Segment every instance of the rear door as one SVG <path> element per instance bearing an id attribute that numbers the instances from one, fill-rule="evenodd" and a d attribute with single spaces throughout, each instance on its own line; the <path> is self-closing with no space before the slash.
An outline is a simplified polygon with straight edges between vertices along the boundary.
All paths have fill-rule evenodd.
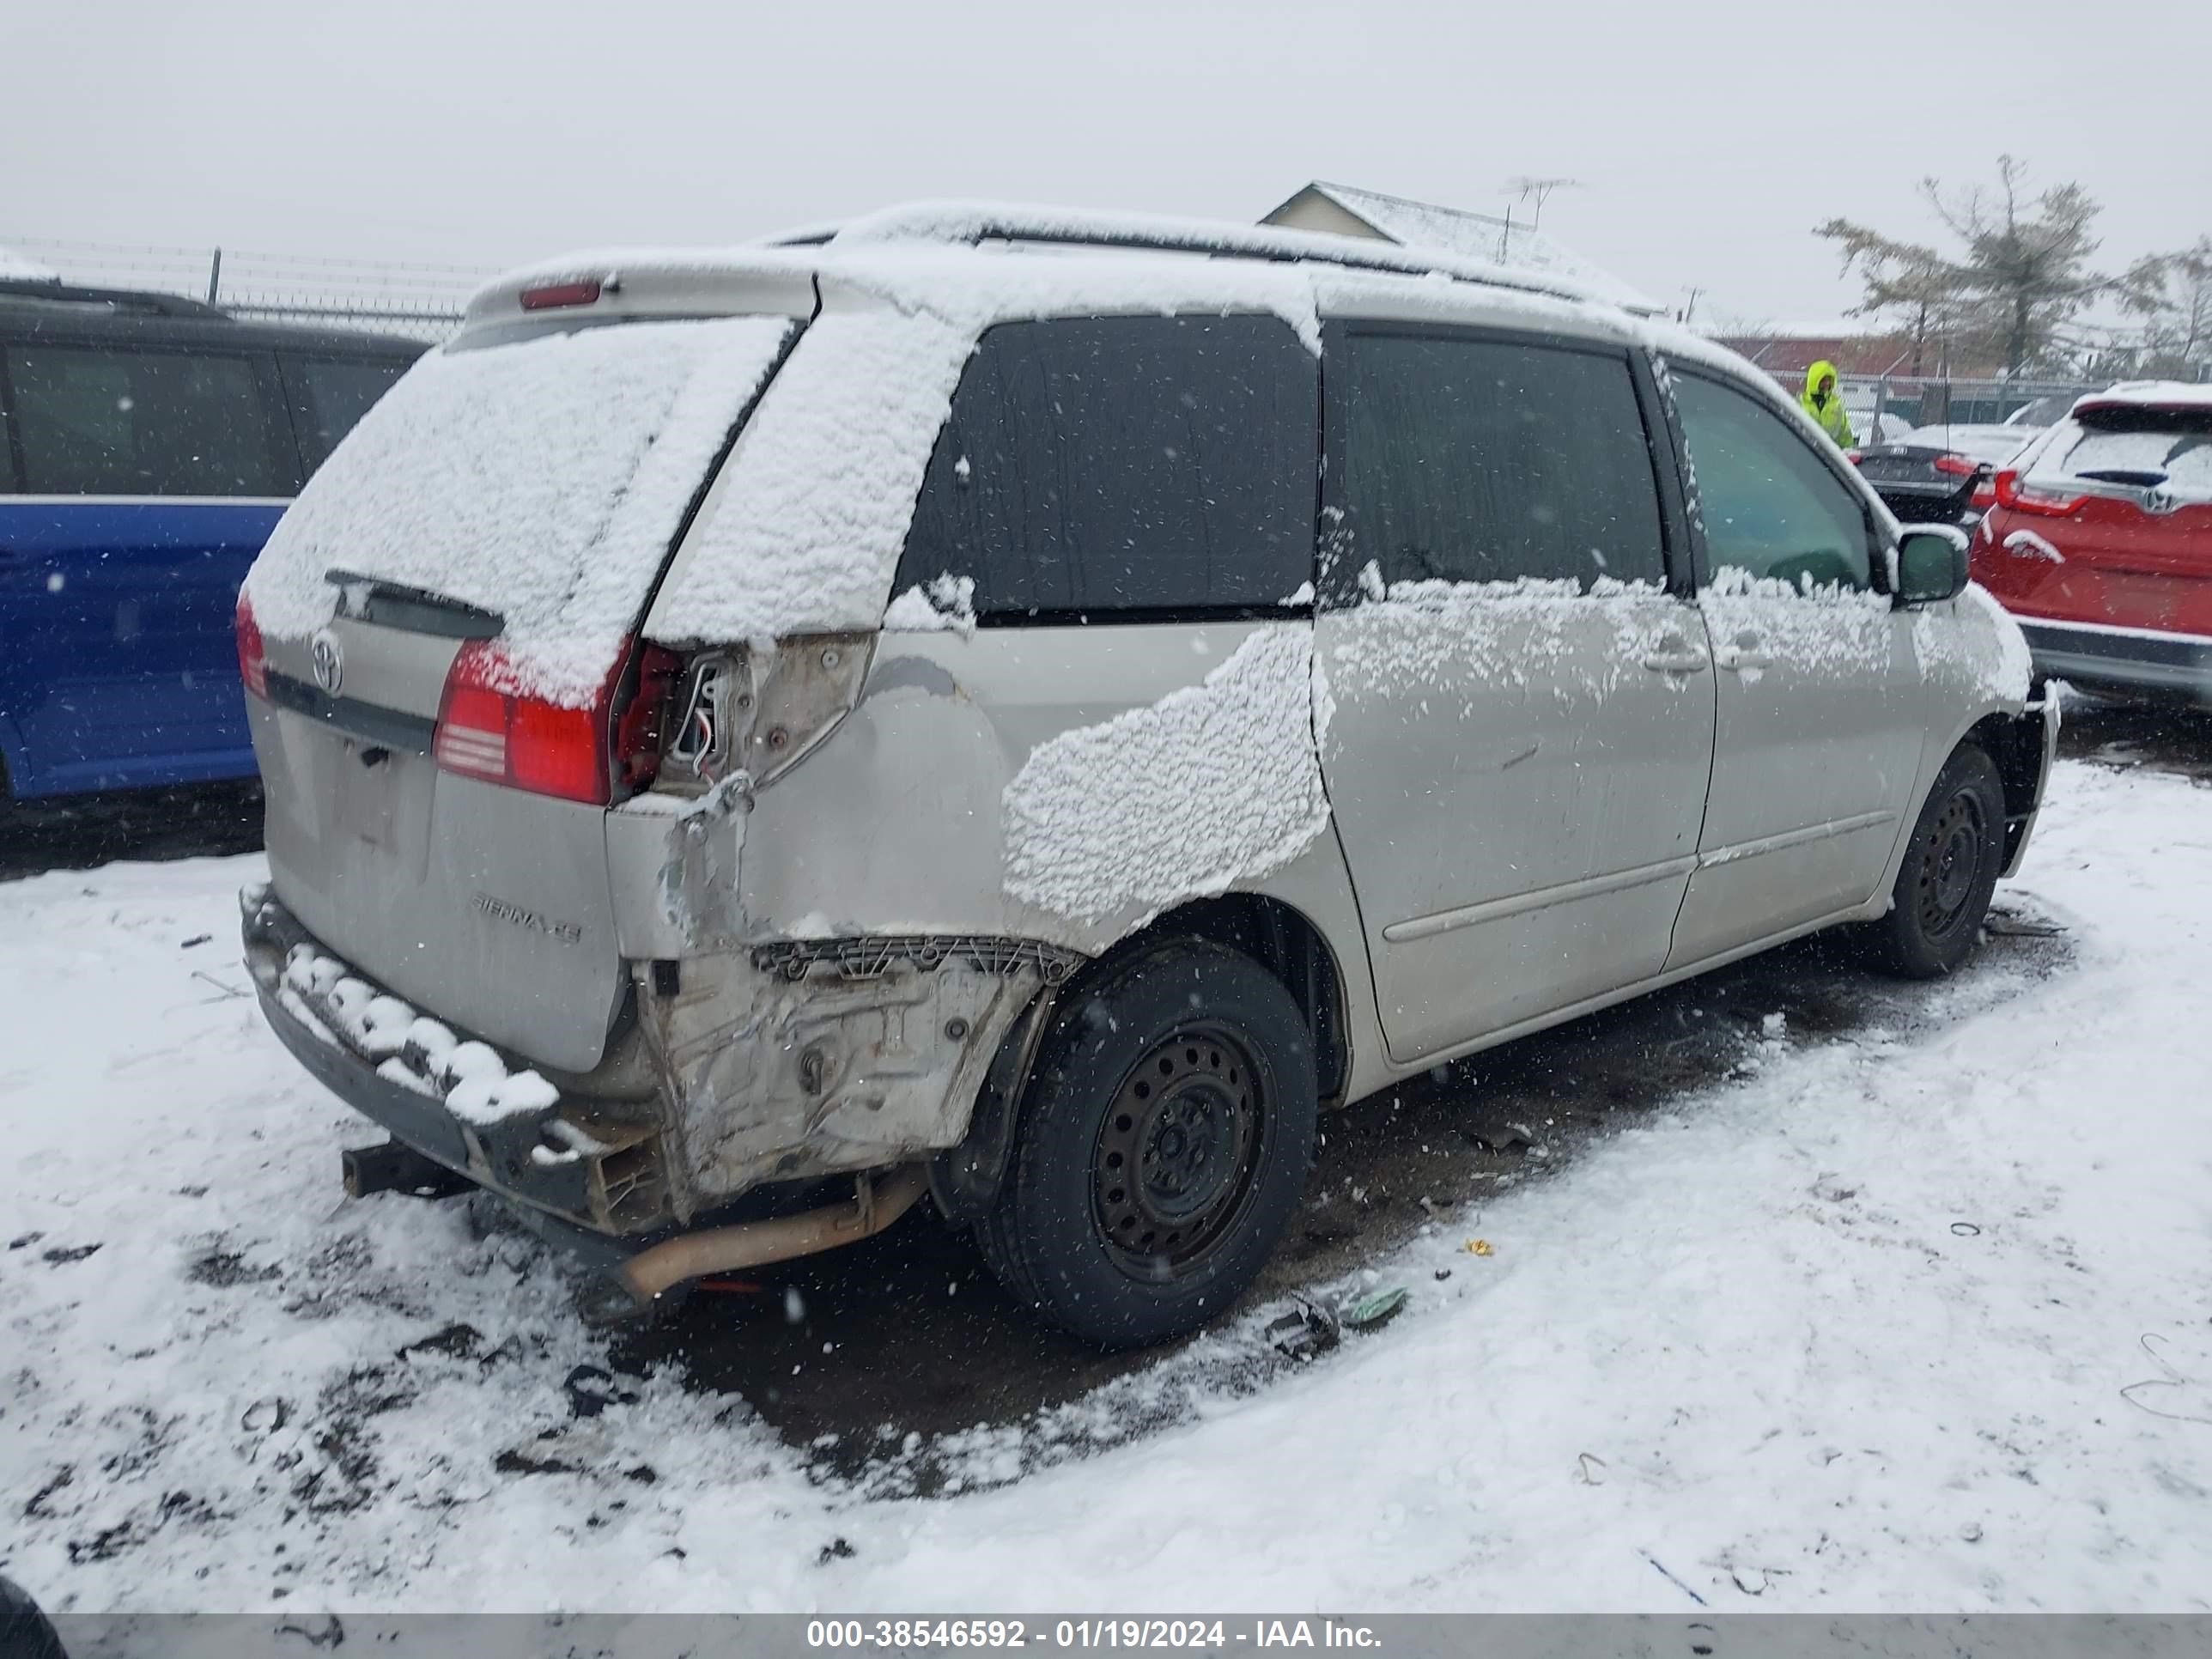
<path id="1" fill-rule="evenodd" d="M 0 639 L 5 639 L 7 711 L 20 736 L 23 793 L 89 789 L 250 775 L 252 761 L 229 625 L 240 580 L 297 483 L 272 362 L 266 354 L 126 341 L 14 339 L 1 350 L 18 492 L 0 503 Z"/>
<path id="2" fill-rule="evenodd" d="M 1881 543 L 1863 498 L 1841 477 L 1839 459 L 1746 389 L 1677 368 L 1673 395 L 1696 493 L 1707 579 L 1698 600 L 1710 632 L 1717 672 L 1717 718 L 1711 797 L 1669 965 L 1684 966 L 1863 902 L 1875 893 L 1910 805 L 1929 721 L 1910 622 L 1875 586 Z"/>
<path id="3" fill-rule="evenodd" d="M 1348 323 L 1328 331 L 1324 591 L 1316 651 L 1334 707 L 1323 749 L 1323 772 L 1361 908 L 1389 1053 L 1401 1063 L 1569 1006 L 1659 972 L 1697 850 L 1711 756 L 1715 689 L 1700 618 L 1669 578 L 1674 483 L 1649 436 L 1656 388 L 1626 349 L 1571 341 Z"/>

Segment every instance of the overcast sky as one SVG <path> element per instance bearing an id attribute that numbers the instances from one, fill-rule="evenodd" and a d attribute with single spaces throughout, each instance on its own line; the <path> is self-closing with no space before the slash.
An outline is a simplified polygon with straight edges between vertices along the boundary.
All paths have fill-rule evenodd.
<path id="1" fill-rule="evenodd" d="M 728 241 L 915 197 L 982 196 L 1254 219 L 1312 177 L 1497 212 L 1515 175 L 1568 175 L 1582 184 L 1552 198 L 1543 228 L 1661 301 L 1747 319 L 1834 315 L 1855 298 L 1810 227 L 1834 213 L 1932 235 L 1916 181 L 1985 178 L 2004 149 L 2027 160 L 2038 181 L 2077 180 L 2105 203 L 2106 258 L 2116 263 L 2212 232 L 2212 0 L 2029 0 L 1808 4 L 1800 0 L 1456 0 L 1456 3 L 894 0 L 676 5 L 645 0 L 325 3 L 323 0 L 0 0 L 6 107 L 0 176 L 0 244 L 38 237 L 224 246 L 272 252 L 505 265 L 576 245 Z"/>

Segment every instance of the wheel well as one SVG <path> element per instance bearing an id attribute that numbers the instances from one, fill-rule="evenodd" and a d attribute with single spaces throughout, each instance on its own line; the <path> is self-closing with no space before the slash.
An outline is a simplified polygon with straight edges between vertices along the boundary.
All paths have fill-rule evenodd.
<path id="1" fill-rule="evenodd" d="M 2015 715 L 1992 714 L 1976 724 L 1961 741 L 1983 748 L 1996 767 L 2003 790 L 2006 814 L 2006 857 L 2008 868 L 2035 805 L 2043 766 L 2044 731 L 2041 720 L 2032 713 Z"/>
<path id="2" fill-rule="evenodd" d="M 1315 1040 L 1320 1097 L 1324 1107 L 1340 1103 L 1348 1085 L 1350 1056 L 1342 977 L 1326 939 L 1305 915 L 1285 902 L 1264 895 L 1239 893 L 1194 902 L 1166 914 L 1117 945 L 1105 959 L 1113 959 L 1168 937 L 1202 938 L 1225 945 L 1256 959 L 1284 983 L 1304 1012 Z"/>

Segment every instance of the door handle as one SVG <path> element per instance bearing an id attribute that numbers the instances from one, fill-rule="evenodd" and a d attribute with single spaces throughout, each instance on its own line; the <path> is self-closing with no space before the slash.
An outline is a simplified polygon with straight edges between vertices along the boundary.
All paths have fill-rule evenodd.
<path id="1" fill-rule="evenodd" d="M 1756 631 L 1746 629 L 1738 632 L 1730 644 L 1719 647 L 1715 653 L 1715 660 L 1721 668 L 1732 672 L 1765 668 L 1770 665 L 1771 659 L 1760 651 L 1762 641 Z"/>
<path id="2" fill-rule="evenodd" d="M 1709 665 L 1709 660 L 1704 653 L 1683 647 L 1657 649 L 1642 658 L 1642 665 L 1655 672 L 1670 674 L 1689 674 L 1703 672 Z"/>

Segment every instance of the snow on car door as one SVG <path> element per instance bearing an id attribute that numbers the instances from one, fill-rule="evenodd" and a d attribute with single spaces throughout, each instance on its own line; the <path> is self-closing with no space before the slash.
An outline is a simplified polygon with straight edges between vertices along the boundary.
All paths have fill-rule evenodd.
<path id="1" fill-rule="evenodd" d="M 1711 578 L 1699 596 L 1717 667 L 1717 714 L 1712 781 L 1698 860 L 1675 930 L 1669 966 L 1685 966 L 1863 903 L 1875 892 L 1908 810 L 1924 745 L 1924 709 L 1909 622 L 1873 584 L 1875 529 L 1862 500 L 1778 412 L 1720 381 L 1677 372 L 1674 392 L 1694 479 Z"/>
<path id="2" fill-rule="evenodd" d="M 1328 348 L 1332 584 L 1316 622 L 1316 655 L 1332 702 L 1322 765 L 1366 929 L 1382 1021 L 1393 1059 L 1409 1060 L 1572 1005 L 1659 972 L 1696 849 L 1711 757 L 1714 689 L 1697 611 L 1668 591 L 1661 500 L 1627 353 L 1358 325 L 1332 331 Z"/>

